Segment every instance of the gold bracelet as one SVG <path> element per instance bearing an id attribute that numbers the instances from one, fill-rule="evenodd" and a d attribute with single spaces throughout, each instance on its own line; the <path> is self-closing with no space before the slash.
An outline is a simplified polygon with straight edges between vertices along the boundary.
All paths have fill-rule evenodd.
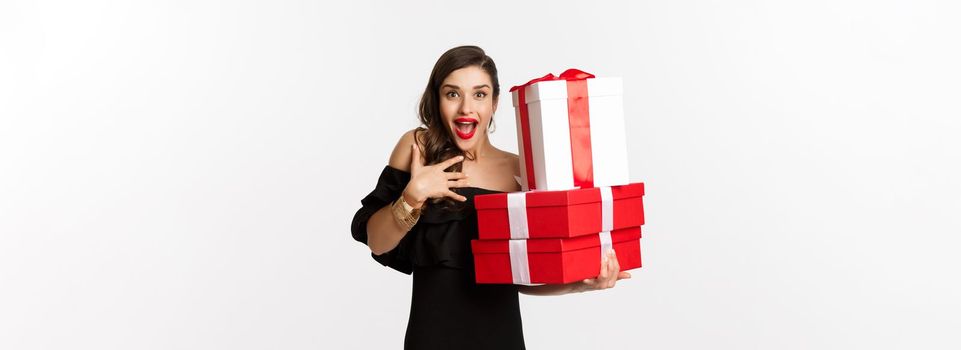
<path id="1" fill-rule="evenodd" d="M 421 210 L 417 209 L 407 210 L 405 206 L 406 202 L 405 203 L 402 195 L 392 204 L 392 209 L 395 220 L 405 231 L 410 231 L 419 219 Z"/>

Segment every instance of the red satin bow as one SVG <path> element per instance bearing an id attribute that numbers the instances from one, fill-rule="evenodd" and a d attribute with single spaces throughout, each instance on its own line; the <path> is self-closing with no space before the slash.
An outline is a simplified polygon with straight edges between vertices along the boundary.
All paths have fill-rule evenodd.
<path id="1" fill-rule="evenodd" d="M 581 80 L 596 77 L 592 74 L 576 69 L 572 68 L 565 71 L 558 76 L 554 76 L 551 72 L 542 77 L 533 79 L 524 84 L 512 87 L 509 91 L 512 92 L 516 90 L 533 84 L 539 82 L 544 81 L 565 80 L 569 81 L 576 80 Z"/>

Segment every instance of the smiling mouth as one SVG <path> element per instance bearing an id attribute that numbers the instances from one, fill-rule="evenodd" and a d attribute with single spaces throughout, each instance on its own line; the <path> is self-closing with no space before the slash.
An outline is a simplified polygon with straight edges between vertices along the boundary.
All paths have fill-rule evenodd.
<path id="1" fill-rule="evenodd" d="M 459 118 L 454 121 L 455 123 L 455 132 L 459 138 L 466 140 L 472 138 L 476 132 L 478 121 L 472 118 Z"/>

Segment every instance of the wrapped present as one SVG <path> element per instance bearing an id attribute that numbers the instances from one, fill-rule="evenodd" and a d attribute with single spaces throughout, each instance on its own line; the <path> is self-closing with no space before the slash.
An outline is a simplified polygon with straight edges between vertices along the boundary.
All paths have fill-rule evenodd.
<path id="1" fill-rule="evenodd" d="M 637 268 L 641 268 L 640 242 L 641 230 L 639 226 L 591 235 L 559 239 L 495 240 L 472 240 L 471 244 L 474 257 L 476 282 L 495 284 L 562 284 L 597 277 L 600 272 L 602 254 L 612 247 L 615 251 L 621 271 Z"/>
<path id="2" fill-rule="evenodd" d="M 629 185 L 557 191 L 543 191 L 502 193 L 476 196 L 474 202 L 478 217 L 478 238 L 483 240 L 496 239 L 565 238 L 642 225 L 644 221 L 643 201 L 644 183 L 634 183 Z"/>
<path id="3" fill-rule="evenodd" d="M 622 95 L 622 80 L 618 78 L 596 78 L 591 74 L 570 68 L 559 76 L 547 75 L 511 89 L 516 116 L 522 190 L 526 191 L 535 190 L 564 190 L 578 187 L 583 188 L 629 184 L 627 150 Z"/>

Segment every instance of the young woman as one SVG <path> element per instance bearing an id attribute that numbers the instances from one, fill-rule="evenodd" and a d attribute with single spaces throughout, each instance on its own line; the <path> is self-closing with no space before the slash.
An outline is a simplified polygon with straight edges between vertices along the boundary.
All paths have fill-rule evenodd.
<path id="1" fill-rule="evenodd" d="M 362 200 L 362 206 L 352 220 L 353 239 L 368 245 L 374 259 L 384 265 L 413 276 L 412 302 L 404 349 L 524 349 L 524 344 L 517 292 L 534 295 L 554 295 L 610 288 L 620 279 L 631 278 L 629 273 L 620 271 L 613 251 L 603 260 L 599 277 L 565 285 L 522 286 L 476 284 L 470 242 L 477 237 L 477 220 L 472 198 L 479 194 L 521 191 L 514 177 L 519 174 L 517 155 L 496 148 L 489 142 L 488 133 L 493 131 L 493 119 L 500 91 L 496 67 L 493 60 L 478 46 L 460 46 L 443 53 L 435 65 L 419 105 L 419 117 L 422 127 L 406 132 L 396 145 L 373 191 Z"/>

